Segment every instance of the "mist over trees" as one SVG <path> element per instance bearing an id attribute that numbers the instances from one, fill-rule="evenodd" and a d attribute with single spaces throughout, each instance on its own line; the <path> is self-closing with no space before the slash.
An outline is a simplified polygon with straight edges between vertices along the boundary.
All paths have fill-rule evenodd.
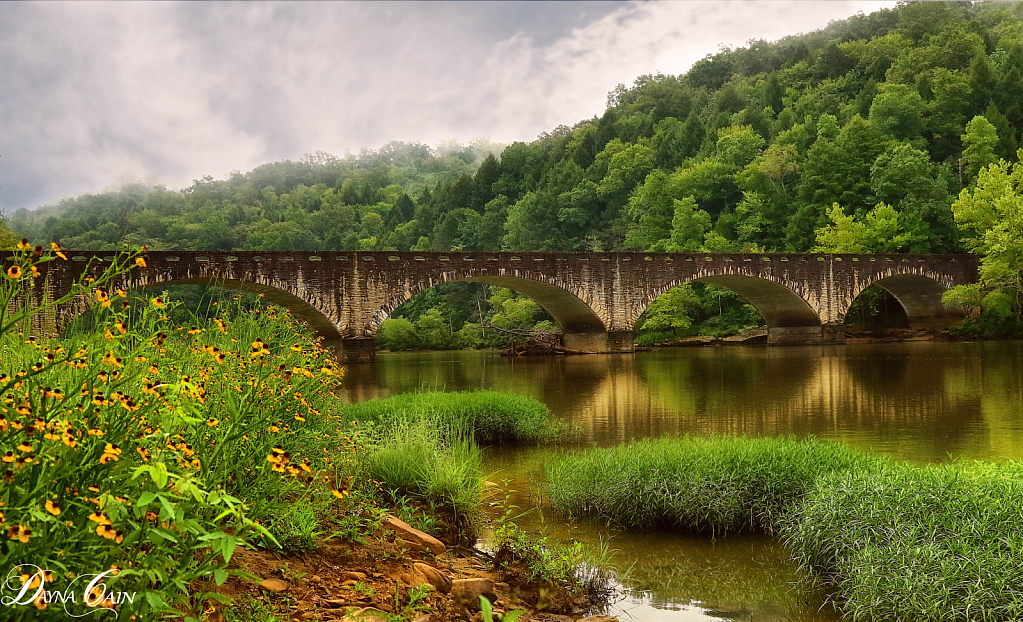
<path id="1" fill-rule="evenodd" d="M 835 22 L 823 30 L 707 55 L 683 75 L 647 75 L 611 91 L 604 114 L 489 153 L 485 144 L 429 146 L 396 142 L 355 156 L 310 155 L 300 160 L 271 163 L 221 179 L 206 177 L 179 191 L 140 186 L 71 198 L 31 211 L 21 209 L 8 218 L 15 234 L 82 250 L 112 248 L 126 242 L 157 249 L 256 250 L 461 250 L 896 252 L 935 253 L 982 251 L 989 245 L 970 209 L 952 210 L 961 192 L 974 197 L 1001 182 L 984 171 L 993 166 L 1014 180 L 1023 118 L 1023 3 L 915 2 Z M 996 290 L 1014 281 L 999 268 Z"/>

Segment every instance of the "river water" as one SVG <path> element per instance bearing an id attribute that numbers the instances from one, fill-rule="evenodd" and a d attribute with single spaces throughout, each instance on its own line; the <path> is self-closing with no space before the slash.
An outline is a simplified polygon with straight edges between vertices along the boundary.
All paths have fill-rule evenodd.
<path id="1" fill-rule="evenodd" d="M 816 347 L 720 347 L 667 349 L 633 354 L 514 358 L 473 351 L 380 354 L 374 364 L 350 366 L 344 384 L 348 400 L 359 401 L 410 391 L 490 389 L 526 395 L 543 401 L 555 415 L 581 429 L 580 446 L 610 446 L 638 438 L 671 434 L 774 436 L 788 434 L 838 440 L 857 447 L 920 463 L 965 459 L 1001 460 L 1023 458 L 1023 342 L 908 342 Z M 618 568 L 629 569 L 623 580 L 625 595 L 612 612 L 623 620 L 727 620 L 824 622 L 837 619 L 835 612 L 821 608 L 821 597 L 798 589 L 796 573 L 781 545 L 763 536 L 736 536 L 714 539 L 667 533 L 612 532 L 590 523 L 566 524 L 538 511 L 528 519 L 532 528 L 544 528 L 555 538 L 571 538 L 593 545 L 608 542 Z M 493 481 L 507 480 L 520 505 L 527 505 L 535 474 L 550 449 L 490 448 L 486 462 Z"/>

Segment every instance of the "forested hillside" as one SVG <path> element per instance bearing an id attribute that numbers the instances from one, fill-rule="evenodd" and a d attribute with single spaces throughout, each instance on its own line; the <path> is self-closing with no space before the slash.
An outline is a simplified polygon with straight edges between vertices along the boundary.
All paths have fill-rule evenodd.
<path id="1" fill-rule="evenodd" d="M 377 151 L 341 158 L 321 154 L 262 166 L 218 181 L 207 176 L 181 191 L 140 187 L 73 198 L 32 211 L 20 210 L 9 218 L 12 231 L 39 241 L 57 241 L 69 248 L 107 248 L 127 241 L 159 249 L 339 250 L 344 249 L 486 250 L 819 251 L 958 252 L 967 250 L 952 210 L 958 195 L 974 186 L 982 168 L 1001 159 L 1015 163 L 1023 118 L 1023 3 L 919 2 L 839 21 L 820 31 L 708 55 L 683 75 L 646 75 L 611 92 L 604 115 L 552 130 L 530 143 L 512 143 L 495 157 L 479 146 L 441 154 L 422 145 L 393 143 Z"/>

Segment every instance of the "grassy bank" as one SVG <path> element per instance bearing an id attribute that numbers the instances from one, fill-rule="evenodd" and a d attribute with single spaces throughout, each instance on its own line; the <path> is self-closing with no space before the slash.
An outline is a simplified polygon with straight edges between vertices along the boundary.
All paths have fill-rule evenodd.
<path id="1" fill-rule="evenodd" d="M 839 444 L 814 440 L 727 438 L 666 437 L 658 439 L 647 439 L 612 448 L 570 453 L 546 467 L 546 491 L 553 509 L 574 516 L 591 516 L 618 526 L 636 528 L 673 528 L 718 534 L 748 530 L 777 531 L 796 503 L 803 499 L 819 474 L 869 465 L 877 460 Z"/>
<path id="2" fill-rule="evenodd" d="M 563 432 L 563 428 L 552 416 L 546 405 L 532 398 L 491 391 L 469 392 L 433 392 L 409 393 L 344 406 L 342 416 L 354 420 L 374 423 L 386 427 L 405 421 L 427 419 L 444 428 L 457 431 L 468 431 L 479 444 L 516 442 L 533 443 L 553 440 Z"/>
<path id="3" fill-rule="evenodd" d="M 807 574 L 827 587 L 853 620 L 1018 620 L 1023 618 L 1023 482 L 1021 465 L 1010 463 L 1001 465 L 963 464 L 918 467 L 902 464 L 883 464 L 867 470 L 828 474 L 818 478 L 796 516 L 783 531 L 783 540 Z"/>
<path id="4" fill-rule="evenodd" d="M 1023 618 L 1023 468 L 1018 463 L 996 464 L 972 463 L 920 467 L 869 456 L 837 444 L 814 440 L 725 438 L 699 439 L 686 437 L 645 440 L 614 448 L 568 454 L 548 465 L 546 486 L 551 505 L 560 512 L 593 517 L 630 528 L 672 528 L 718 534 L 747 529 L 764 530 L 781 538 L 809 580 L 824 588 L 852 620 L 1015 620 Z"/>

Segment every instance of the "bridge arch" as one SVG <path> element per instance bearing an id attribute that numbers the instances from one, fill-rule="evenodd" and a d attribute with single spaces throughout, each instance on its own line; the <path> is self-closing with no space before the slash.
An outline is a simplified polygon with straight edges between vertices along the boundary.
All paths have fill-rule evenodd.
<path id="1" fill-rule="evenodd" d="M 416 295 L 443 283 L 462 282 L 472 282 L 500 286 L 526 295 L 547 311 L 561 328 L 564 335 L 602 335 L 607 333 L 607 325 L 590 304 L 579 297 L 580 292 L 574 292 L 563 283 L 552 283 L 548 280 L 510 275 L 484 275 L 468 273 L 444 272 L 436 279 L 418 281 L 391 298 L 375 312 L 371 321 L 371 329 L 374 334 L 381 324 L 400 306 Z"/>
<path id="2" fill-rule="evenodd" d="M 709 273 L 704 275 L 696 274 L 689 278 L 673 279 L 652 290 L 637 310 L 634 321 L 660 296 L 670 289 L 687 283 L 700 282 L 724 287 L 743 297 L 759 311 L 766 321 L 769 343 L 806 342 L 807 338 L 821 340 L 822 323 L 818 311 L 811 305 L 811 301 L 816 302 L 812 297 L 810 301 L 798 292 L 799 284 L 782 282 L 760 276 L 732 273 Z"/>
<path id="3" fill-rule="evenodd" d="M 938 330 L 944 329 L 963 320 L 966 315 L 961 308 L 946 308 L 942 302 L 942 294 L 956 284 L 952 277 L 938 273 L 930 273 L 926 270 L 916 267 L 897 266 L 874 275 L 870 278 L 856 284 L 849 299 L 845 301 L 839 312 L 839 317 L 843 322 L 854 301 L 867 287 L 877 286 L 886 290 L 899 302 L 906 314 L 909 321 L 910 328 Z"/>
<path id="4" fill-rule="evenodd" d="M 342 337 L 336 326 L 325 313 L 299 295 L 276 286 L 244 280 L 209 277 L 196 278 L 171 278 L 163 279 L 129 278 L 118 283 L 114 286 L 129 290 L 186 285 L 205 285 L 246 292 L 260 294 L 271 303 L 288 309 L 292 316 L 308 325 L 315 335 L 323 339 L 326 344 L 338 345 Z M 68 322 L 88 309 L 88 304 L 83 304 L 69 310 L 64 316 L 64 322 Z"/>

